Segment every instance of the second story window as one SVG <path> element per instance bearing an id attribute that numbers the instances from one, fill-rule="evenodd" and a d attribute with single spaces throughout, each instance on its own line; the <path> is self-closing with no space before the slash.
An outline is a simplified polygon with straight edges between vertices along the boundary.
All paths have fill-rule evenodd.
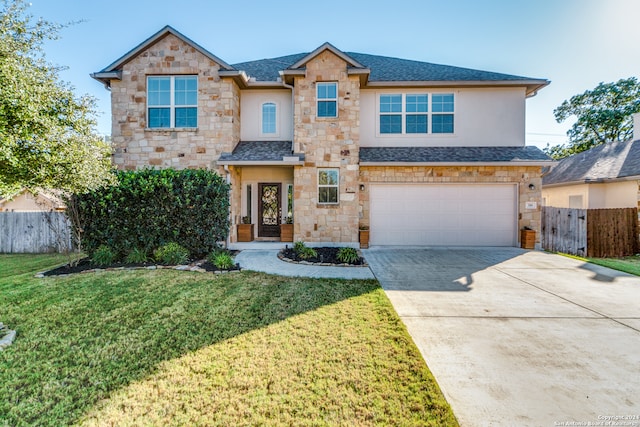
<path id="1" fill-rule="evenodd" d="M 147 86 L 148 128 L 193 128 L 197 127 L 197 97 L 198 93 L 197 84 L 197 76 L 149 76 L 147 79 Z"/>
<path id="2" fill-rule="evenodd" d="M 265 135 L 276 134 L 276 104 L 270 102 L 262 104 L 262 124 L 261 133 Z"/>
<path id="3" fill-rule="evenodd" d="M 326 117 L 333 118 L 337 117 L 337 82 L 319 82 L 316 84 L 317 96 L 317 117 Z"/>
<path id="4" fill-rule="evenodd" d="M 454 94 L 444 94 L 410 93 L 404 94 L 379 94 L 379 134 L 450 134 L 454 132 Z"/>

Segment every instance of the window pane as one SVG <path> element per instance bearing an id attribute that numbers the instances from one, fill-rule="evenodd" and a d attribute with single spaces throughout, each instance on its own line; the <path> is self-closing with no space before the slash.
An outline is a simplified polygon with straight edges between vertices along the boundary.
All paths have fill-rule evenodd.
<path id="1" fill-rule="evenodd" d="M 265 103 L 262 107 L 262 133 L 265 134 L 276 133 L 276 105 L 273 103 Z"/>
<path id="2" fill-rule="evenodd" d="M 149 108 L 148 113 L 148 128 L 166 128 L 170 127 L 170 108 Z"/>
<path id="3" fill-rule="evenodd" d="M 328 83 L 324 82 L 322 83 L 317 83 L 317 99 L 337 99 L 337 83 Z"/>
<path id="4" fill-rule="evenodd" d="M 425 94 L 421 95 L 406 95 L 406 112 L 428 112 L 427 102 L 428 96 Z"/>
<path id="5" fill-rule="evenodd" d="M 336 170 L 320 170 L 319 173 L 319 185 L 338 185 L 338 171 Z"/>
<path id="6" fill-rule="evenodd" d="M 453 94 L 433 94 L 432 97 L 432 112 L 454 112 L 454 98 Z"/>
<path id="7" fill-rule="evenodd" d="M 337 112 L 336 101 L 318 101 L 318 117 L 337 117 Z"/>
<path id="8" fill-rule="evenodd" d="M 148 77 L 148 105 L 170 105 L 170 77 Z"/>
<path id="9" fill-rule="evenodd" d="M 197 127 L 197 108 L 176 108 L 175 113 L 175 127 Z"/>
<path id="10" fill-rule="evenodd" d="M 454 127 L 454 114 L 434 114 L 432 117 L 432 133 L 453 133 Z"/>
<path id="11" fill-rule="evenodd" d="M 197 78 L 194 76 L 189 76 L 187 77 L 175 77 L 175 105 L 197 105 Z"/>
<path id="12" fill-rule="evenodd" d="M 402 95 L 380 95 L 380 113 L 393 112 L 402 112 Z"/>
<path id="13" fill-rule="evenodd" d="M 320 187 L 318 195 L 319 195 L 319 203 L 338 203 L 338 189 L 335 187 Z"/>
<path id="14" fill-rule="evenodd" d="M 427 115 L 406 115 L 406 133 L 427 133 Z"/>
<path id="15" fill-rule="evenodd" d="M 380 115 L 380 134 L 398 134 L 402 132 L 402 115 Z"/>

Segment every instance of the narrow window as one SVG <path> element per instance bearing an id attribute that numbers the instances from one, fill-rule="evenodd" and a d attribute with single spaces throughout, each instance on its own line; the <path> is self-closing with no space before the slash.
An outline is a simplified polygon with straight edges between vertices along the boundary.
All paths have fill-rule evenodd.
<path id="1" fill-rule="evenodd" d="M 432 94 L 432 133 L 454 133 L 454 94 Z"/>
<path id="2" fill-rule="evenodd" d="M 262 134 L 276 134 L 276 103 L 263 103 L 262 106 Z"/>
<path id="3" fill-rule="evenodd" d="M 320 82 L 316 84 L 317 92 L 317 117 L 337 117 L 337 83 L 333 82 Z"/>
<path id="4" fill-rule="evenodd" d="M 318 200 L 319 204 L 338 204 L 339 184 L 339 169 L 318 169 Z"/>
<path id="5" fill-rule="evenodd" d="M 174 128 L 197 127 L 197 76 L 149 76 L 147 82 L 148 128 Z"/>
<path id="6" fill-rule="evenodd" d="M 380 95 L 380 133 L 385 134 L 398 134 L 402 133 L 402 94 L 395 94 L 393 95 Z"/>
<path id="7" fill-rule="evenodd" d="M 249 183 L 246 187 L 246 192 L 247 196 L 246 201 L 246 217 L 248 217 L 250 223 L 252 216 L 252 187 Z"/>
<path id="8" fill-rule="evenodd" d="M 287 215 L 286 222 L 289 223 L 293 223 L 293 184 L 288 184 L 287 187 Z"/>

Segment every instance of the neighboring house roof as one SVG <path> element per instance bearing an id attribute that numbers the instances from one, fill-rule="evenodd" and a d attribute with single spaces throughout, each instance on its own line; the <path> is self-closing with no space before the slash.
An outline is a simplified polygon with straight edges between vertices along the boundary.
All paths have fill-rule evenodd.
<path id="1" fill-rule="evenodd" d="M 344 52 L 327 42 L 310 52 L 252 61 L 230 65 L 179 32 L 170 26 L 165 27 L 135 47 L 113 63 L 91 76 L 109 86 L 111 79 L 120 79 L 122 66 L 163 37 L 172 34 L 190 45 L 221 66 L 220 75 L 237 78 L 241 87 L 280 84 L 283 76 L 304 73 L 306 63 L 327 49 L 347 62 L 349 74 L 359 74 L 364 86 L 449 86 L 453 84 L 460 86 L 526 86 L 528 95 L 534 95 L 537 90 L 549 84 L 548 80 L 492 72 L 397 58 L 352 52 Z"/>
<path id="2" fill-rule="evenodd" d="M 217 164 L 228 165 L 265 165 L 269 164 L 284 165 L 302 164 L 304 161 L 304 154 L 297 153 L 293 153 L 291 141 L 242 141 L 237 144 L 232 153 L 222 153 Z"/>
<path id="3" fill-rule="evenodd" d="M 520 163 L 524 165 L 547 165 L 553 160 L 535 146 L 516 147 L 360 147 L 360 165 L 409 164 L 428 164 L 436 166 L 449 165 L 473 164 L 512 163 Z"/>
<path id="4" fill-rule="evenodd" d="M 601 182 L 615 180 L 640 179 L 640 140 L 635 141 L 613 142 L 599 145 L 588 150 L 563 159 L 549 172 L 543 176 L 543 186 L 553 186 L 571 184 Z"/>

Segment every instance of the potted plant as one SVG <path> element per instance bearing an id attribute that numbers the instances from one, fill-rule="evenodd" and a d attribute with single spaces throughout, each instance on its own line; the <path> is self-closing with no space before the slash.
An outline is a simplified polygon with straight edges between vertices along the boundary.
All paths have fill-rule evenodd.
<path id="1" fill-rule="evenodd" d="M 237 238 L 238 242 L 250 242 L 254 240 L 254 228 L 252 223 L 251 225 L 251 218 L 248 216 L 243 216 L 241 224 L 237 224 Z"/>
<path id="2" fill-rule="evenodd" d="M 293 242 L 293 219 L 290 215 L 285 218 L 284 222 L 280 226 L 280 240 L 284 242 Z"/>
<path id="3" fill-rule="evenodd" d="M 535 249 L 536 235 L 536 231 L 526 226 L 521 230 L 520 237 L 521 248 L 526 249 Z"/>
<path id="4" fill-rule="evenodd" d="M 365 249 L 369 247 L 369 226 L 363 225 L 362 224 L 359 228 L 359 236 L 360 248 Z"/>

